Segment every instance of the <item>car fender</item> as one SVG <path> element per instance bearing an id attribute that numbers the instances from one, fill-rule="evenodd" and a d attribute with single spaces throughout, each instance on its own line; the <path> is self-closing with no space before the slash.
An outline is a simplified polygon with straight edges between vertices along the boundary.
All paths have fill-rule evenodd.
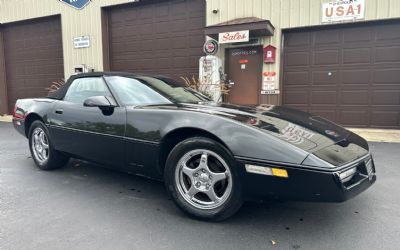
<path id="1" fill-rule="evenodd" d="M 295 164 L 299 164 L 306 158 L 309 153 L 284 141 L 267 134 L 259 129 L 244 124 L 226 117 L 205 113 L 185 110 L 157 109 L 132 109 L 128 110 L 127 121 L 127 137 L 160 143 L 165 136 L 178 129 L 193 128 L 206 131 L 219 139 L 225 144 L 235 157 L 247 158 L 272 161 L 277 162 L 285 162 Z"/>

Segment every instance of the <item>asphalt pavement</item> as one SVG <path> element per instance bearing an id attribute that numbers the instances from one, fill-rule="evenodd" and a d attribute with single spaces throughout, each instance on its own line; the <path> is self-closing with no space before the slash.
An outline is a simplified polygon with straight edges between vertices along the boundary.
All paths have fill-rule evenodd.
<path id="1" fill-rule="evenodd" d="M 211 223 L 194 220 L 187 217 L 179 211 L 168 197 L 162 183 L 99 167 L 92 164 L 72 159 L 66 168 L 48 172 L 36 168 L 30 156 L 27 140 L 15 132 L 11 124 L 0 122 L 0 249 L 209 249 L 400 249 L 400 144 L 392 143 L 370 143 L 377 170 L 377 182 L 364 193 L 344 203 L 266 202 L 262 204 L 254 203 L 246 203 L 234 217 L 221 223 Z"/>

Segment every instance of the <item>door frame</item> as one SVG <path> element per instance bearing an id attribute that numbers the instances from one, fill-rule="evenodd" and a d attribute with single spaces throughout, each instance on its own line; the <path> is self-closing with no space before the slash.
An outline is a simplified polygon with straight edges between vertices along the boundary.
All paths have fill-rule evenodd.
<path id="1" fill-rule="evenodd" d="M 257 91 L 257 105 L 261 104 L 260 103 L 261 97 L 261 92 L 260 94 L 262 82 L 263 64 L 263 45 L 258 44 L 256 45 L 234 46 L 225 48 L 224 51 L 225 54 L 224 59 L 224 70 L 226 75 L 229 76 L 229 51 L 230 49 L 249 48 L 255 48 L 260 49 L 261 53 L 260 52 L 261 61 L 260 59 L 261 62 L 258 69 L 259 73 L 257 73 L 258 88 Z M 224 101 L 222 102 L 227 102 L 229 99 L 229 92 L 228 95 L 224 95 L 222 100 Z"/>

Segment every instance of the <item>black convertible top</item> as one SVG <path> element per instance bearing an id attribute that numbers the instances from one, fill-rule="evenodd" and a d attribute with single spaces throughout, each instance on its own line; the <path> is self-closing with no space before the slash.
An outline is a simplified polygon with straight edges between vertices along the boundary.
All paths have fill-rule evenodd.
<path id="1" fill-rule="evenodd" d="M 88 73 L 82 73 L 74 75 L 73 75 L 68 79 L 66 83 L 57 90 L 48 94 L 47 98 L 55 99 L 57 100 L 61 100 L 64 98 L 67 91 L 72 82 L 76 79 L 81 78 L 90 77 L 111 76 L 117 76 L 132 77 L 130 78 L 137 77 L 144 77 L 142 76 L 161 78 L 166 78 L 168 77 L 158 75 L 144 74 L 137 74 L 125 72 L 92 72 Z"/>

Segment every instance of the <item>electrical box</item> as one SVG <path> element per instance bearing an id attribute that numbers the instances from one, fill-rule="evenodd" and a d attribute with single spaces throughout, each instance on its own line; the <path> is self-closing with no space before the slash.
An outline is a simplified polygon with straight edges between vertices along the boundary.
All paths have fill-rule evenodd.
<path id="1" fill-rule="evenodd" d="M 76 65 L 74 68 L 74 74 L 85 73 L 94 72 L 94 69 L 84 64 L 79 64 L 81 65 Z"/>
<path id="2" fill-rule="evenodd" d="M 200 58 L 199 63 L 199 81 L 200 87 L 199 89 L 203 92 L 207 93 L 208 95 L 212 97 L 213 101 L 218 102 L 222 101 L 221 86 L 221 71 L 222 69 L 221 64 L 221 60 L 217 57 L 212 55 L 208 55 Z"/>

